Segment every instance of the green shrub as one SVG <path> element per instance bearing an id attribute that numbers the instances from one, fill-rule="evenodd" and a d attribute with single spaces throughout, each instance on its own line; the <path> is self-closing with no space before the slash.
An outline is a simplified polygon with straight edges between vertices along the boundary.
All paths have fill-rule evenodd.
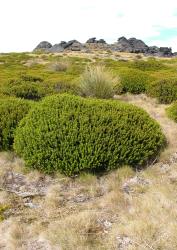
<path id="1" fill-rule="evenodd" d="M 19 122 L 28 112 L 32 105 L 32 102 L 27 101 L 15 98 L 2 98 L 4 99 L 0 99 L 0 150 L 7 150 L 11 149 L 13 143 L 14 135 L 14 131 L 17 126 Z"/>
<path id="2" fill-rule="evenodd" d="M 155 71 L 165 69 L 167 68 L 167 66 L 163 64 L 163 63 L 158 60 L 155 59 L 155 58 L 151 58 L 146 61 L 142 60 L 137 60 L 133 62 L 131 66 L 134 68 L 144 71 Z"/>
<path id="3" fill-rule="evenodd" d="M 58 93 L 63 93 L 78 94 L 76 95 L 80 94 L 80 89 L 78 85 L 78 80 L 74 80 L 76 81 L 66 82 L 56 82 L 58 83 L 54 84 L 54 88 L 53 89 L 56 95 Z"/>
<path id="4" fill-rule="evenodd" d="M 168 104 L 176 100 L 177 100 L 177 80 L 175 79 L 162 79 L 164 80 L 159 80 L 151 83 L 148 87 L 147 89 L 147 93 L 149 96 L 157 98 L 160 103 Z"/>
<path id="5" fill-rule="evenodd" d="M 139 94 L 145 92 L 146 88 L 149 83 L 151 79 L 150 76 L 146 73 L 139 70 L 131 69 L 125 69 L 119 71 L 120 78 L 120 82 L 119 87 L 120 85 L 121 87 L 121 92 L 123 93 L 130 92 L 128 93 Z M 120 91 L 120 87 L 119 88 L 119 93 Z"/>
<path id="6" fill-rule="evenodd" d="M 0 222 L 4 220 L 5 219 L 4 214 L 4 212 L 10 208 L 10 206 L 8 205 L 0 204 Z"/>
<path id="7" fill-rule="evenodd" d="M 177 101 L 175 102 L 167 109 L 167 113 L 169 117 L 170 118 L 174 120 L 176 123 L 177 121 Z"/>
<path id="8" fill-rule="evenodd" d="M 81 92 L 84 96 L 95 97 L 102 99 L 107 99 L 113 97 L 114 93 L 113 88 L 114 82 L 115 84 L 115 79 L 111 74 L 110 72 L 106 71 L 106 69 L 102 66 L 92 66 L 88 67 L 87 67 L 85 71 L 81 77 L 80 86 Z"/>
<path id="9" fill-rule="evenodd" d="M 50 88 L 47 88 L 44 84 L 42 79 L 38 77 L 27 75 L 23 75 L 18 79 L 13 79 L 9 81 L 6 85 L 3 90 L 3 94 L 9 95 L 10 96 L 14 96 L 20 98 L 32 100 L 38 100 L 49 94 L 51 92 Z"/>
<path id="10" fill-rule="evenodd" d="M 100 171 L 113 169 L 123 165 L 130 165 L 136 167 L 146 162 L 159 152 L 165 140 L 160 128 L 158 124 L 143 110 L 132 105 L 116 101 L 106 100 L 86 99 L 66 94 L 61 94 L 46 98 L 33 109 L 21 122 L 16 131 L 14 147 L 16 152 L 23 157 L 27 165 L 38 169 L 48 173 L 59 171 L 64 173 L 70 176 L 85 171 Z"/>

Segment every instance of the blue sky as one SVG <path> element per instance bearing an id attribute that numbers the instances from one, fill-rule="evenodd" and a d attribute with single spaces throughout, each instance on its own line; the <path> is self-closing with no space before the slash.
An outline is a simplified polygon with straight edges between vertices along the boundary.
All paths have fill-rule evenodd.
<path id="1" fill-rule="evenodd" d="M 177 0 L 160 1 L 148 0 L 150 1 L 136 0 L 64 0 L 0 0 L 0 17 L 1 29 L 0 52 L 19 51 L 31 51 L 41 40 L 47 40 L 52 43 L 58 43 L 62 40 L 67 40 L 76 39 L 84 43 L 90 37 L 104 38 L 107 42 L 114 43 L 120 36 L 135 37 L 144 40 L 148 45 L 169 46 L 173 48 L 173 51 L 177 51 Z"/>
<path id="2" fill-rule="evenodd" d="M 149 38 L 146 38 L 146 42 L 149 43 L 153 44 L 154 43 L 160 43 L 164 44 L 169 45 L 171 40 L 176 39 L 177 42 L 177 26 L 176 28 L 160 27 L 154 27 L 154 28 L 158 33 L 158 34 L 154 36 L 150 36 Z M 168 43 L 169 41 L 169 44 Z"/>

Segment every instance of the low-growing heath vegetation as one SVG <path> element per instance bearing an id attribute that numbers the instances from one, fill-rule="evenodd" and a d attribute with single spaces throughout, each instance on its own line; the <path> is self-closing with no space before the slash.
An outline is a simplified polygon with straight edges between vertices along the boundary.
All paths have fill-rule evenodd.
<path id="1" fill-rule="evenodd" d="M 177 80 L 175 79 L 164 79 L 162 80 L 158 80 L 151 83 L 147 88 L 147 94 L 152 97 L 156 97 L 159 102 L 165 104 L 167 104 L 172 103 L 172 102 L 177 100 Z"/>
<path id="2" fill-rule="evenodd" d="M 168 108 L 167 109 L 167 113 L 169 117 L 177 123 L 177 101 L 175 102 Z"/>
<path id="3" fill-rule="evenodd" d="M 33 104 L 32 102 L 20 99 L 14 98 L 3 98 L 1 99 L 0 100 L 0 150 L 7 150 L 11 149 L 13 143 L 14 137 L 14 132 L 17 126 L 20 121 L 29 111 Z"/>

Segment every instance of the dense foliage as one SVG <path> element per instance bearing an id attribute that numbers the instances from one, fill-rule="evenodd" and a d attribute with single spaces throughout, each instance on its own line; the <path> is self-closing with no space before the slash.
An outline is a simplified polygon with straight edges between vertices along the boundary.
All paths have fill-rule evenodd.
<path id="1" fill-rule="evenodd" d="M 45 96 L 51 92 L 50 88 L 44 85 L 43 81 L 41 78 L 34 76 L 27 75 L 23 75 L 18 79 L 13 79 L 9 81 L 6 85 L 3 90 L 3 93 L 10 96 L 14 96 L 20 98 L 34 100 L 38 100 Z"/>
<path id="2" fill-rule="evenodd" d="M 85 170 L 96 171 L 100 171 L 113 169 L 125 164 L 128 164 L 136 167 L 144 163 L 158 153 L 165 140 L 160 128 L 158 124 L 143 110 L 134 106 L 116 101 L 106 100 L 86 99 L 66 94 L 61 94 L 46 98 L 40 103 L 21 121 L 19 126 L 16 131 L 14 147 L 17 153 L 23 157 L 27 165 L 38 169 L 48 173 L 59 171 L 71 176 Z"/>
<path id="3" fill-rule="evenodd" d="M 139 94 L 145 92 L 147 86 L 150 81 L 151 78 L 148 75 L 148 74 L 139 70 L 133 69 L 123 69 L 125 70 L 120 70 L 120 77 L 121 81 L 119 85 L 119 82 L 118 85 L 119 87 L 121 83 L 121 92 L 124 93 L 129 92 L 135 94 Z"/>
<path id="4" fill-rule="evenodd" d="M 136 61 L 132 63 L 132 67 L 143 71 L 155 71 L 165 69 L 168 67 L 166 66 L 161 62 L 160 61 L 155 59 L 156 58 L 151 58 L 146 61 L 144 60 L 136 60 Z"/>
<path id="5" fill-rule="evenodd" d="M 167 110 L 168 116 L 176 122 L 177 122 L 177 101 L 173 103 Z"/>
<path id="6" fill-rule="evenodd" d="M 175 79 L 162 79 L 164 80 L 159 80 L 151 83 L 148 88 L 147 90 L 147 94 L 153 97 L 156 97 L 160 103 L 168 104 L 176 100 L 177 100 L 177 80 Z"/>
<path id="7" fill-rule="evenodd" d="M 15 98 L 0 98 L 0 150 L 7 150 L 11 149 L 13 143 L 14 137 L 14 131 L 17 126 L 19 122 L 28 112 L 32 105 L 32 103 L 31 102 Z"/>

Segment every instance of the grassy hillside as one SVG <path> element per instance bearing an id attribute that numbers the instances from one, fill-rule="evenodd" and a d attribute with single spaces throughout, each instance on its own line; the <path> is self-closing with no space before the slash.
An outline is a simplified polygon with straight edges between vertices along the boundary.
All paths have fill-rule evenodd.
<path id="1" fill-rule="evenodd" d="M 4 148 L 12 151 L 0 152 L 0 249 L 7 250 L 32 250 L 36 249 L 47 250 L 51 249 L 72 250 L 150 250 L 172 250 L 177 249 L 177 147 L 177 124 L 168 115 L 170 106 L 174 111 L 177 98 L 177 58 L 161 59 L 148 58 L 134 54 L 98 51 L 93 53 L 34 54 L 26 53 L 0 54 L 0 99 L 1 103 L 0 132 L 0 143 L 6 143 Z M 93 163 L 108 162 L 106 157 L 108 153 L 110 162 L 113 158 L 114 146 L 109 144 L 109 150 L 102 152 L 102 144 L 106 148 L 107 138 L 120 133 L 124 144 L 130 145 L 133 137 L 132 131 L 143 128 L 147 133 L 147 124 L 143 123 L 144 116 L 151 120 L 165 136 L 166 140 L 165 146 L 142 166 L 128 166 L 124 161 L 120 168 L 95 173 L 86 171 L 68 177 L 60 172 L 54 171 L 49 175 L 39 170 L 40 157 L 45 158 L 45 165 L 50 158 L 50 168 L 53 166 L 53 151 L 59 156 L 61 152 L 63 158 L 71 151 L 70 158 L 75 159 L 76 149 L 81 141 L 88 146 L 88 154 L 78 151 L 77 155 L 86 157 L 88 162 L 90 155 L 94 155 L 95 145 L 88 145 L 88 141 L 94 142 L 99 138 L 100 145 Z M 18 131 L 25 125 L 25 133 L 20 133 L 20 139 L 23 150 L 28 150 L 28 156 L 35 155 L 35 167 L 32 163 L 30 168 L 26 168 L 24 161 L 12 149 L 13 141 L 17 124 L 22 118 L 23 103 L 34 108 L 20 124 Z M 143 142 L 139 132 L 135 146 L 140 147 L 138 151 L 151 143 L 148 135 Z M 60 94 L 64 92 L 70 95 L 82 96 L 84 101 L 79 97 L 72 97 L 72 102 L 67 100 L 60 102 Z M 125 147 L 120 154 L 123 158 L 134 153 L 137 158 L 137 153 L 132 146 L 129 153 Z M 137 122 L 132 120 L 134 112 L 141 115 Z M 126 110 L 123 105 L 133 112 L 120 114 L 119 109 Z M 59 152 L 61 137 L 66 147 Z M 125 120 L 130 128 L 124 133 L 124 124 Z M 102 130 L 97 129 L 97 121 L 101 122 Z M 62 126 L 61 131 L 57 126 L 60 117 Z M 78 130 L 84 132 L 86 136 L 78 134 Z M 77 163 L 72 160 L 73 169 Z M 113 100 L 92 100 L 97 99 L 115 99 Z M 110 130 L 111 136 L 105 136 Z M 121 116 L 125 117 L 121 124 Z M 68 136 L 68 128 L 72 135 Z M 54 163 L 59 162 L 57 156 Z M 95 134 L 91 135 L 94 127 Z M 80 113 L 84 114 L 82 120 Z M 115 144 L 119 143 L 118 137 Z M 48 147 L 51 151 L 47 152 Z M 45 97 L 55 95 L 54 97 Z"/>

